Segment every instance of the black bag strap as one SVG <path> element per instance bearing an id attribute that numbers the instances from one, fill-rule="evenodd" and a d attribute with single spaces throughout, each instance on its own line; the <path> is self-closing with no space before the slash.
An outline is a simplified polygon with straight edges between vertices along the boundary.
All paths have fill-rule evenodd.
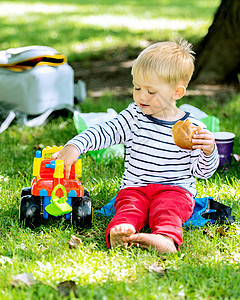
<path id="1" fill-rule="evenodd" d="M 207 209 L 201 215 L 203 218 L 208 219 L 215 220 L 220 224 L 230 224 L 234 223 L 236 217 L 231 215 L 232 211 L 232 208 L 214 200 L 210 198 L 209 201 Z M 213 212 L 209 211 L 211 210 L 216 210 Z"/>

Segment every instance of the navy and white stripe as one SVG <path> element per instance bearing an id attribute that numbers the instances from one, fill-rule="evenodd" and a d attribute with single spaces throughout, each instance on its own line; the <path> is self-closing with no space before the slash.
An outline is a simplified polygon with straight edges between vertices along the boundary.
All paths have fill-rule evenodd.
<path id="1" fill-rule="evenodd" d="M 123 143 L 126 147 L 125 164 L 125 169 L 122 180 L 121 188 L 146 185 L 150 183 L 155 183 L 175 185 L 181 186 L 196 196 L 196 182 L 195 177 L 205 179 L 210 177 L 215 171 L 219 162 L 217 146 L 211 156 L 206 156 L 200 149 L 190 150 L 184 150 L 175 145 L 172 135 L 171 130 L 176 121 L 163 121 L 143 114 L 135 103 L 131 103 L 128 108 L 124 110 L 116 117 L 110 121 L 93 126 L 78 135 L 68 142 L 68 144 L 73 144 L 79 149 L 80 153 L 84 153 L 88 151 L 106 148 L 112 145 Z M 187 119 L 194 124 L 206 129 L 206 126 L 189 113 L 187 113 L 181 120 Z"/>

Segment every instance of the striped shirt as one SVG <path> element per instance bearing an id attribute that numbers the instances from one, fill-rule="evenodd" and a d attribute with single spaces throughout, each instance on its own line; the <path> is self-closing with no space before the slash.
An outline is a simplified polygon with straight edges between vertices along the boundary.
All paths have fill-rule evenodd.
<path id="1" fill-rule="evenodd" d="M 66 144 L 73 144 L 79 149 L 80 153 L 85 153 L 89 151 L 103 149 L 116 144 L 124 144 L 126 149 L 125 158 L 125 169 L 120 188 L 143 186 L 148 184 L 155 183 L 180 186 L 196 196 L 196 181 L 195 177 L 205 179 L 210 177 L 218 167 L 219 159 L 216 145 L 214 151 L 210 156 L 206 156 L 200 149 L 188 150 L 182 149 L 175 145 L 172 135 L 171 130 L 176 121 L 164 121 L 142 113 L 141 110 L 135 103 L 131 103 L 128 108 L 124 110 L 112 120 L 90 127 L 75 137 Z M 206 126 L 189 113 L 179 120 L 184 120 L 188 119 L 195 125 L 206 129 Z"/>

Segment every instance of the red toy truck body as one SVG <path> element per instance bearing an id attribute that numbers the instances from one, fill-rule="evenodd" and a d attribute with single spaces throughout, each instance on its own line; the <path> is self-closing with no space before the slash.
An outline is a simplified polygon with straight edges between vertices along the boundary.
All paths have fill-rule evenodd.
<path id="1" fill-rule="evenodd" d="M 51 159 L 52 154 L 62 149 L 63 147 L 52 146 L 54 147 L 47 147 L 42 151 L 36 151 L 36 153 L 33 164 L 33 175 L 34 177 L 31 182 L 31 188 L 23 188 L 21 193 L 20 216 L 20 221 L 31 228 L 31 224 L 36 227 L 40 222 L 39 221 L 41 212 L 44 219 L 48 219 L 49 214 L 57 217 L 63 215 L 65 215 L 66 220 L 71 218 L 72 222 L 81 227 L 91 225 L 92 219 L 92 207 L 88 192 L 84 189 L 80 180 L 79 179 L 82 175 L 82 165 L 80 157 L 76 164 L 71 167 L 69 179 L 65 179 L 64 162 L 61 160 L 56 160 Z"/>

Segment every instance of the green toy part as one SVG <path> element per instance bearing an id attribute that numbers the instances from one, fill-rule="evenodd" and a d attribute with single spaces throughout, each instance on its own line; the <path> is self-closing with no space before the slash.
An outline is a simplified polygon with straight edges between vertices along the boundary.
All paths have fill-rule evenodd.
<path id="1" fill-rule="evenodd" d="M 48 206 L 45 207 L 45 210 L 51 215 L 55 216 L 59 216 L 70 213 L 72 211 L 72 207 L 67 203 L 67 194 L 66 190 L 64 186 L 60 184 L 57 184 L 52 191 L 51 202 Z M 56 194 L 55 196 L 56 192 L 59 188 L 63 191 L 63 195 L 60 199 Z"/>

